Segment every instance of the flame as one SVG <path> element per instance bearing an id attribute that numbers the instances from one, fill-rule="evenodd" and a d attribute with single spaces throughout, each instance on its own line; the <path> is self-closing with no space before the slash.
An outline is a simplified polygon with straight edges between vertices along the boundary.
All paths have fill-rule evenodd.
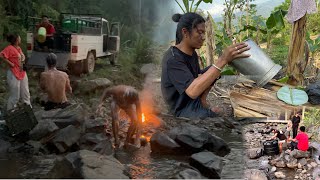
<path id="1" fill-rule="evenodd" d="M 143 135 L 141 135 L 141 138 L 145 138 L 145 136 Z"/>
<path id="2" fill-rule="evenodd" d="M 145 122 L 145 116 L 143 112 L 142 115 L 142 123 Z"/>

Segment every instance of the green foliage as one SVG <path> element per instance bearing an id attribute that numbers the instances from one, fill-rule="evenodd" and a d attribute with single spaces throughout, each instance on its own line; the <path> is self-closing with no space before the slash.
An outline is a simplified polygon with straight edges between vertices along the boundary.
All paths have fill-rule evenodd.
<path id="1" fill-rule="evenodd" d="M 285 86 L 281 88 L 277 91 L 277 97 L 281 100 L 288 104 L 295 105 L 295 106 L 305 104 L 307 101 L 308 103 L 308 96 L 306 92 L 301 90 L 295 89 L 293 89 L 287 86 Z"/>
<path id="2" fill-rule="evenodd" d="M 313 53 L 314 53 L 320 50 L 320 36 L 319 36 L 314 40 L 312 40 L 310 36 L 311 36 L 309 32 L 306 33 L 306 38 L 309 48 L 310 52 Z"/>
<path id="3" fill-rule="evenodd" d="M 233 67 L 228 65 L 229 66 L 225 66 L 222 70 L 221 75 L 236 75 L 237 74 L 237 70 Z"/>
<path id="4" fill-rule="evenodd" d="M 288 79 L 289 81 L 289 76 L 287 74 L 286 76 L 278 80 L 278 82 L 283 83 L 287 83 Z"/>
<path id="5" fill-rule="evenodd" d="M 304 117 L 303 123 L 310 131 L 312 137 L 315 136 L 319 138 L 319 134 L 320 120 L 320 109 L 316 108 L 311 108 L 305 112 Z M 319 140 L 320 140 L 320 139 L 316 139 Z"/>
<path id="6" fill-rule="evenodd" d="M 199 6 L 202 2 L 207 3 L 212 3 L 212 0 L 198 0 L 195 5 L 194 2 L 195 4 L 195 0 L 182 0 L 183 7 L 181 4 L 182 3 L 177 2 L 179 1 L 177 0 L 174 1 L 179 5 L 180 9 L 184 12 L 182 13 L 193 12 L 197 12 L 197 10 Z M 188 2 L 191 1 L 191 3 Z"/>
<path id="7" fill-rule="evenodd" d="M 266 52 L 268 55 L 274 62 L 283 66 L 286 64 L 287 60 L 288 53 L 289 47 L 285 45 L 279 45 L 275 46 L 269 49 L 269 52 L 267 48 Z"/>

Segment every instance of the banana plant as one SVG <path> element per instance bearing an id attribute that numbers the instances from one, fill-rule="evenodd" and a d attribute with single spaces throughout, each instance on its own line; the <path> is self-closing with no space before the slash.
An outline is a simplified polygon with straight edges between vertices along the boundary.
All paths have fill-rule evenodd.
<path id="1" fill-rule="evenodd" d="M 315 66 L 315 57 L 316 53 L 320 51 L 320 37 L 319 35 L 316 39 L 312 40 L 310 36 L 310 34 L 308 31 L 306 34 L 306 40 L 309 47 L 309 49 L 311 53 L 311 58 L 309 62 L 311 66 L 315 71 L 313 73 L 314 75 L 318 75 L 319 71 L 319 67 Z"/>
<path id="2" fill-rule="evenodd" d="M 182 3 L 179 3 L 178 0 L 175 0 L 176 2 L 179 6 L 183 12 L 184 13 L 192 12 L 196 12 L 199 6 L 202 2 L 207 3 L 212 3 L 212 0 L 198 0 L 195 4 L 195 0 L 182 0 Z M 184 5 L 181 5 L 182 4 Z"/>
<path id="3" fill-rule="evenodd" d="M 271 40 L 272 36 L 278 34 L 285 26 L 284 17 L 287 13 L 287 11 L 280 9 L 279 10 L 272 12 L 265 22 L 263 19 L 256 17 L 253 18 L 257 20 L 256 25 L 245 25 L 243 29 L 241 29 L 238 33 L 243 32 L 241 31 L 246 31 L 247 29 L 255 31 L 260 32 L 267 35 L 267 46 L 268 50 L 270 48 Z"/>

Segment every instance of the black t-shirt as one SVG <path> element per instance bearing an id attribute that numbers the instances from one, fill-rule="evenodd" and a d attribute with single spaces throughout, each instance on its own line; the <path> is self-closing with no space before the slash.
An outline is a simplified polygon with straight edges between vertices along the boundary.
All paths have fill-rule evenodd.
<path id="1" fill-rule="evenodd" d="M 276 130 L 277 138 L 281 139 L 279 140 L 283 140 L 287 139 L 287 138 L 284 133 L 279 131 L 280 130 Z"/>
<path id="2" fill-rule="evenodd" d="M 174 46 L 173 46 L 168 49 L 164 55 L 162 63 L 161 88 L 163 96 L 170 109 L 170 113 L 179 116 L 180 113 L 184 114 L 183 117 L 192 117 L 190 116 L 198 117 L 197 113 L 207 114 L 213 111 L 207 112 L 209 110 L 202 106 L 199 96 L 196 100 L 190 98 L 185 92 L 185 91 L 193 81 L 199 74 L 203 74 L 203 73 L 210 68 L 208 67 L 203 70 L 200 70 L 197 53 L 194 51 L 192 56 L 186 54 Z M 187 115 L 183 112 L 185 108 L 188 109 Z"/>
<path id="3" fill-rule="evenodd" d="M 292 119 L 292 126 L 297 127 L 299 126 L 300 121 L 300 117 L 298 116 L 299 117 L 294 116 Z"/>

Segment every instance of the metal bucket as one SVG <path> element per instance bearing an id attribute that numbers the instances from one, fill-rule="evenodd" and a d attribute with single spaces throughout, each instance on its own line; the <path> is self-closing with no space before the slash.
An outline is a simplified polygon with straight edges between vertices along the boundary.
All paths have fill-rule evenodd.
<path id="1" fill-rule="evenodd" d="M 280 70 L 282 67 L 279 65 L 274 63 L 262 50 L 255 42 L 250 39 L 249 39 L 244 42 L 246 43 L 252 48 L 244 53 L 246 53 L 252 55 L 248 58 L 242 58 L 232 61 L 231 65 L 235 67 L 241 74 L 245 75 L 249 79 L 255 81 L 258 86 L 261 87 L 268 83 Z"/>

